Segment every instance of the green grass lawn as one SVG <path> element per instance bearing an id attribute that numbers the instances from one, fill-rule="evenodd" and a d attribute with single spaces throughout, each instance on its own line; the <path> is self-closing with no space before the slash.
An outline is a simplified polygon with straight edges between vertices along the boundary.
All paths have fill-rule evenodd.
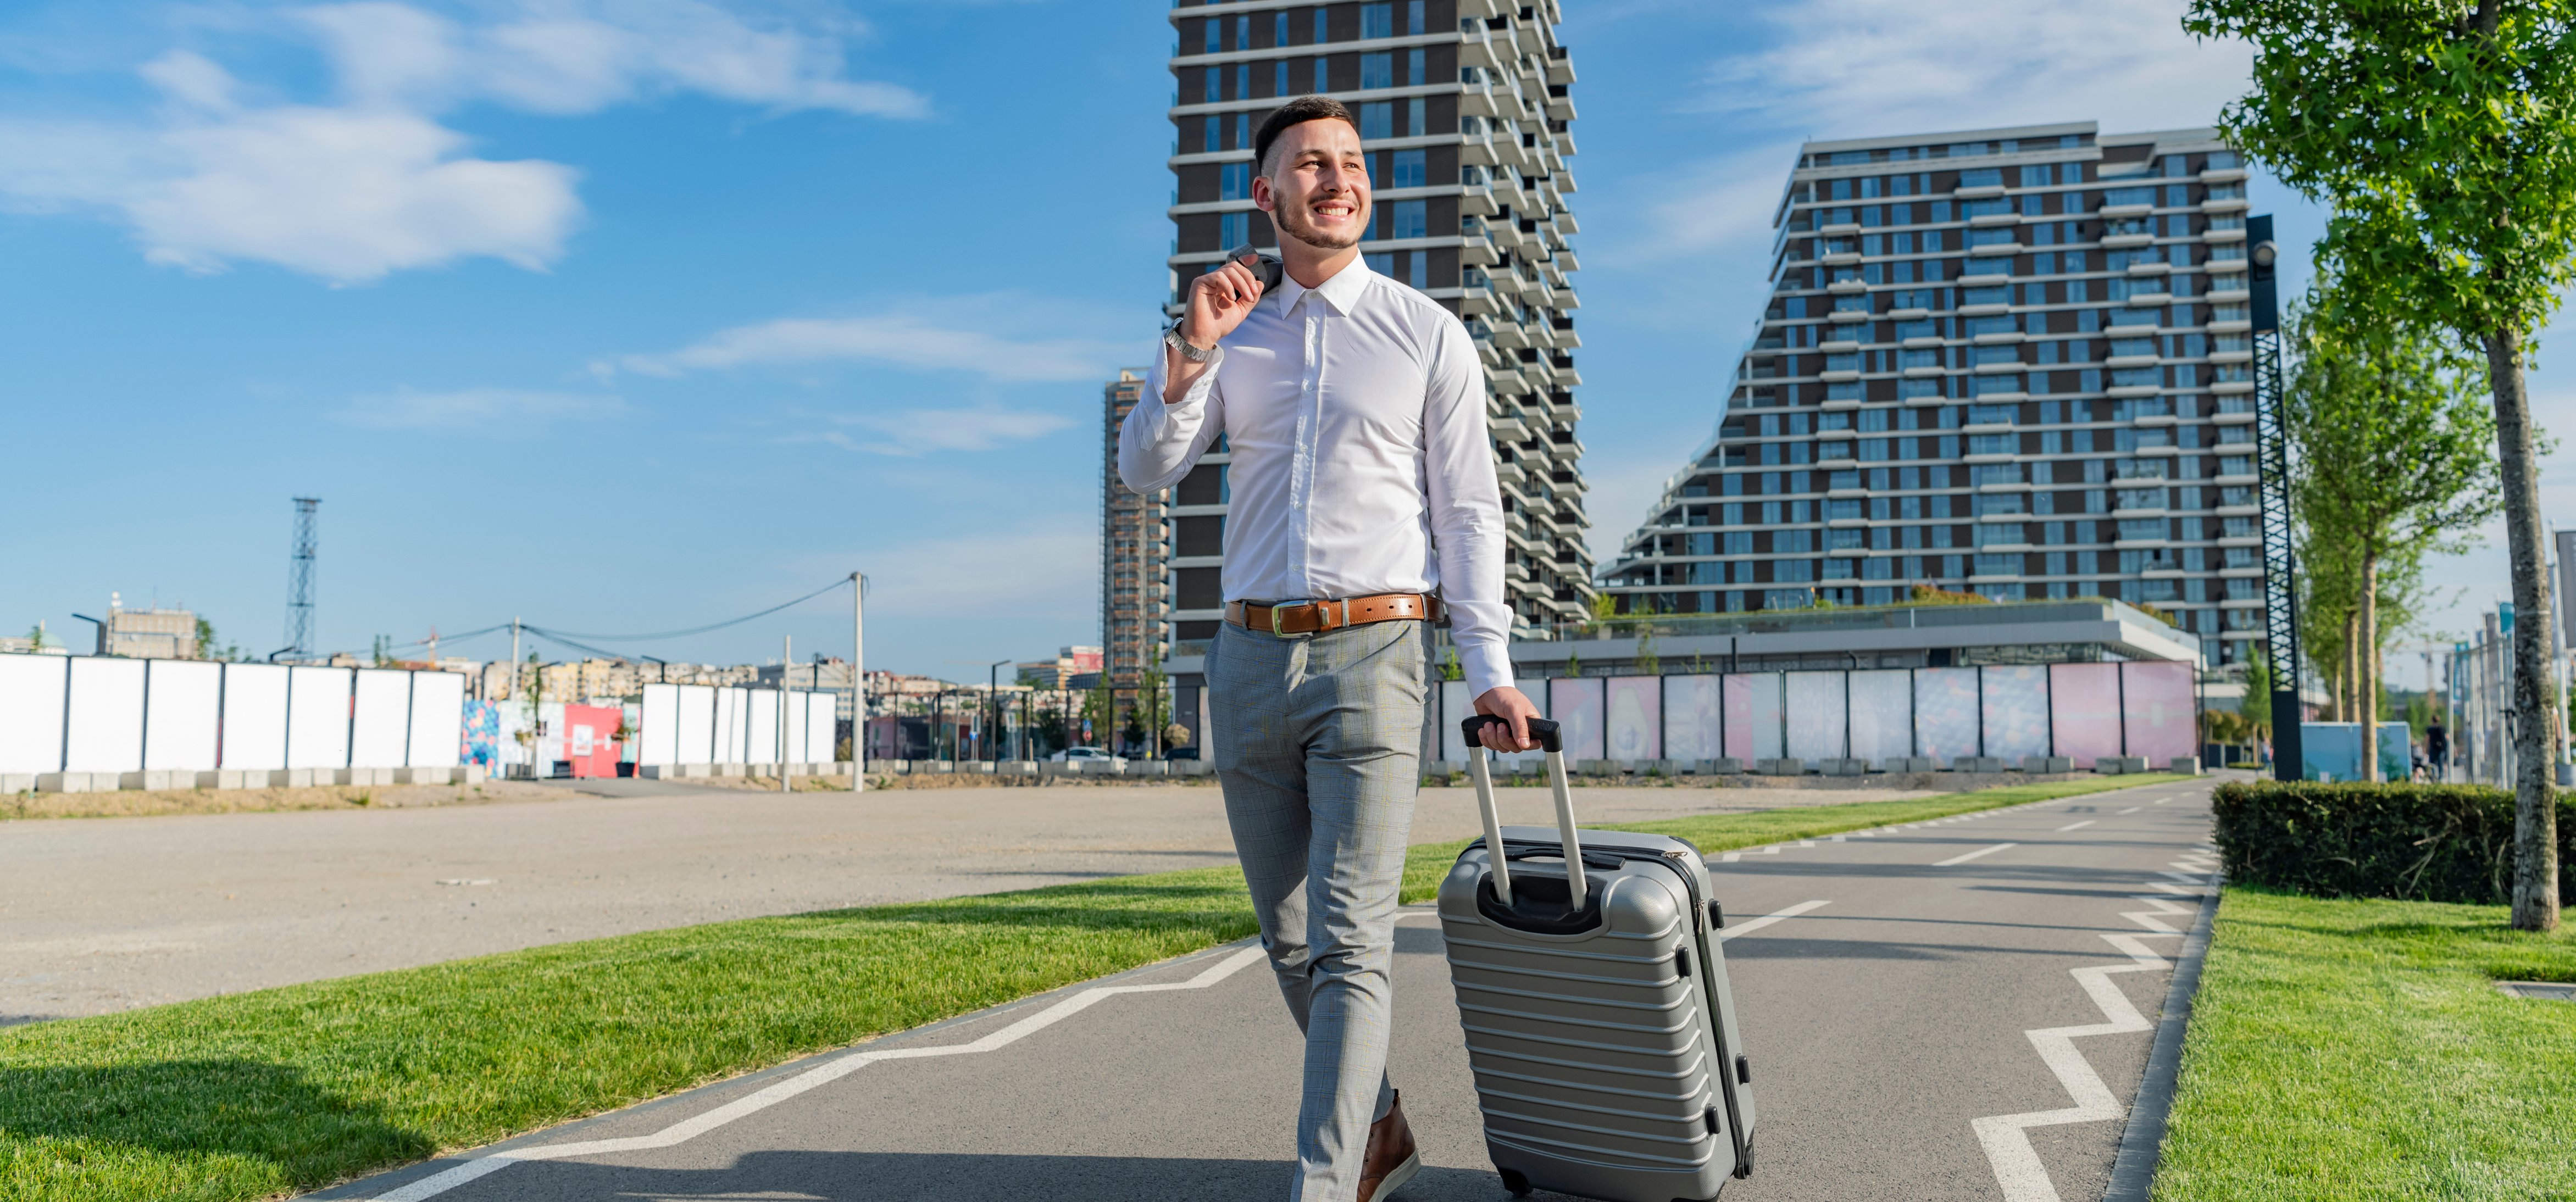
<path id="1" fill-rule="evenodd" d="M 1197 869 L 977 897 L 716 924 L 604 939 L 0 1031 L 0 1196 L 17 1202 L 253 1199 L 299 1190 L 550 1125 L 1247 936 L 1257 929 L 1237 870 Z M 1713 852 L 2169 779 L 2122 777 L 1927 798 L 1660 821 L 1626 828 L 1681 835 Z M 1463 843 L 1415 847 L 1407 869 L 1407 898 L 1427 897 Z"/>
<path id="2" fill-rule="evenodd" d="M 2229 888 L 2224 895 L 2185 1045 L 2183 1072 L 2154 1193 L 2157 1202 L 2364 1199 L 2527 1199 L 2576 1197 L 2576 1004 L 2507 997 L 2492 987 L 2495 980 L 2576 981 L 2576 929 L 2540 936 L 2509 930 L 2505 907 L 2374 900 L 2323 900 L 2252 888 Z"/>

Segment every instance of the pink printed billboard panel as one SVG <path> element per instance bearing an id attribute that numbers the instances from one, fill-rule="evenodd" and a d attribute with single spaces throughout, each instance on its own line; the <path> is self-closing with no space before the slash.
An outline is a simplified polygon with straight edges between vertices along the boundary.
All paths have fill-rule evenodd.
<path id="1" fill-rule="evenodd" d="M 1572 761 L 1603 758 L 1603 677 L 1559 678 L 1548 681 L 1548 717 L 1561 724 L 1563 753 L 1571 768 Z"/>
<path id="2" fill-rule="evenodd" d="M 2173 758 L 2194 756 L 2197 741 L 2194 666 L 2185 662 L 2134 662 L 2121 665 L 2127 755 L 2147 758 L 2152 766 L 2161 767 Z"/>
<path id="3" fill-rule="evenodd" d="M 1725 755 L 1748 761 L 1781 757 L 1783 712 L 1780 673 L 1757 673 L 1753 674 L 1731 674 L 1724 677 Z"/>
<path id="4" fill-rule="evenodd" d="M 1980 668 L 1984 755 L 2013 760 L 2050 753 L 2048 675 L 2045 666 L 2019 665 Z"/>
<path id="5" fill-rule="evenodd" d="M 1604 720 L 1605 758 L 1623 761 L 1662 759 L 1661 680 L 1659 676 L 1612 677 L 1605 680 L 1605 715 Z"/>
<path id="6" fill-rule="evenodd" d="M 2121 729 L 2119 665 L 2111 663 L 2074 663 L 2051 665 L 2049 686 L 2050 712 L 2056 755 L 2071 757 L 2075 769 L 2091 769 L 2099 758 L 2121 756 Z"/>
<path id="7" fill-rule="evenodd" d="M 1888 759 L 1913 755 L 1913 687 L 1908 670 L 1856 670 L 1849 677 L 1850 755 L 1878 766 Z"/>
<path id="8" fill-rule="evenodd" d="M 1720 677 L 1713 675 L 1664 676 L 1664 757 L 1681 760 L 1713 759 L 1726 754 L 1721 740 Z"/>
<path id="9" fill-rule="evenodd" d="M 1945 768 L 1955 758 L 1980 755 L 1980 700 L 1978 688 L 1978 668 L 1928 668 L 1914 671 L 1914 712 L 1917 755 L 1936 758 Z"/>

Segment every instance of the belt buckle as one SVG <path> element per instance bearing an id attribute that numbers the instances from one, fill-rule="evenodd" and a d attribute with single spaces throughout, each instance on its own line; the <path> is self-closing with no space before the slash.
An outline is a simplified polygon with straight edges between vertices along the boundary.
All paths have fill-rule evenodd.
<path id="1" fill-rule="evenodd" d="M 1273 604 L 1270 608 L 1271 630 L 1275 637 L 1287 637 L 1282 626 L 1284 610 L 1288 608 L 1284 605 Z"/>

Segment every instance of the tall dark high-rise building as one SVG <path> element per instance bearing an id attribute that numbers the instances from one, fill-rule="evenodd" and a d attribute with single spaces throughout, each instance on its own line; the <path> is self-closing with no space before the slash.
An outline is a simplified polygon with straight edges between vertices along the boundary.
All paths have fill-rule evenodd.
<path id="1" fill-rule="evenodd" d="M 1187 283 L 1239 245 L 1277 246 L 1277 234 L 1251 200 L 1252 139 L 1266 115 L 1285 98 L 1318 93 L 1344 101 L 1358 115 L 1375 199 L 1375 226 L 1360 247 L 1371 269 L 1422 290 L 1467 323 L 1489 379 L 1488 411 L 1507 516 L 1509 593 L 1518 634 L 1584 614 L 1593 594 L 1577 427 L 1572 234 L 1573 66 L 1555 36 L 1556 4 L 1508 5 L 1482 0 L 1395 0 L 1373 3 L 1276 3 L 1250 1 L 1175 7 L 1173 192 L 1172 315 Z M 1223 457 L 1215 454 L 1193 478 L 1209 500 L 1174 497 L 1175 561 L 1171 621 L 1176 668 L 1186 673 L 1220 620 Z"/>
<path id="2" fill-rule="evenodd" d="M 1140 494 L 1127 489 L 1118 477 L 1117 463 L 1120 432 L 1125 416 L 1143 396 L 1145 372 L 1141 369 L 1123 369 L 1103 386 L 1103 453 L 1101 499 L 1102 670 L 1122 716 L 1136 700 L 1137 690 L 1165 643 L 1170 609 L 1167 575 L 1169 553 L 1165 492 Z M 1101 732 L 1102 744 L 1109 745 L 1109 733 Z"/>
<path id="3" fill-rule="evenodd" d="M 2084 123 L 1805 144 L 1774 214 L 1773 293 L 1732 378 L 1716 434 L 1691 457 L 1601 578 L 1620 612 L 1700 613 L 1900 602 L 1920 585 L 2005 600 L 2101 596 L 2153 607 L 2217 646 L 2219 662 L 2238 662 L 2264 629 L 2243 166 L 2213 129 L 2107 135 Z"/>

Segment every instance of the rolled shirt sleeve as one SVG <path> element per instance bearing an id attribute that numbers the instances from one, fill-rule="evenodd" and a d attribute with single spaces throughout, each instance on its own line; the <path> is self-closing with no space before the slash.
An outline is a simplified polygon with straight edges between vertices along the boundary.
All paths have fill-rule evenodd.
<path id="1" fill-rule="evenodd" d="M 1471 697 L 1515 683 L 1508 651 L 1509 612 L 1504 596 L 1503 568 L 1507 542 L 1486 413 L 1484 371 L 1464 326 L 1454 320 L 1440 323 L 1426 375 L 1424 419 L 1425 486 L 1444 600 L 1450 612 L 1452 636 Z"/>

